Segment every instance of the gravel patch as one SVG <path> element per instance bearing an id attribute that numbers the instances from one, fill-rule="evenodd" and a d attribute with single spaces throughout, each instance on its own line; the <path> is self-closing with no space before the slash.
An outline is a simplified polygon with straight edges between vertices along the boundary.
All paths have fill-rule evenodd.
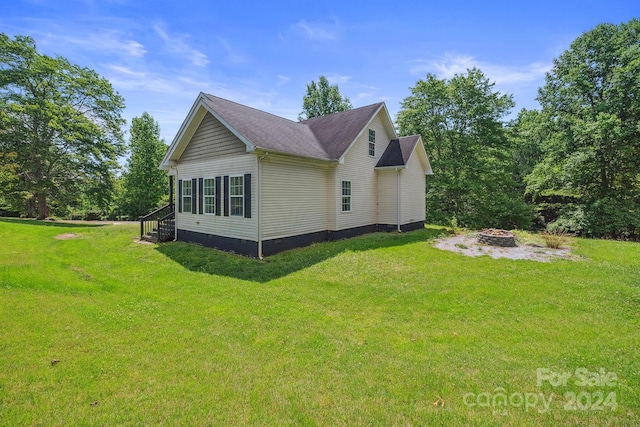
<path id="1" fill-rule="evenodd" d="M 555 258 L 566 259 L 573 259 L 570 249 L 566 248 L 556 249 L 549 248 L 533 244 L 526 244 L 518 243 L 516 247 L 505 247 L 491 246 L 479 243 L 476 236 L 471 234 L 464 234 L 438 239 L 434 244 L 435 248 L 459 253 L 466 256 L 470 256 L 474 257 L 487 255 L 493 258 L 502 258 L 532 260 L 542 262 L 547 262 Z"/>

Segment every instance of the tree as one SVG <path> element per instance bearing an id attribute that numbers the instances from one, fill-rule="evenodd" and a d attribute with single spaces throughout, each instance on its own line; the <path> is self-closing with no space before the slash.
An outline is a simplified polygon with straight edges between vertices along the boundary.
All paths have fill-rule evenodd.
<path id="1" fill-rule="evenodd" d="M 401 135 L 421 134 L 434 170 L 434 177 L 427 179 L 427 221 L 448 225 L 453 219 L 461 226 L 477 228 L 491 226 L 508 228 L 530 226 L 533 216 L 532 208 L 525 203 L 513 179 L 512 170 L 513 151 L 502 120 L 514 105 L 512 97 L 493 90 L 494 86 L 480 70 L 473 68 L 462 74 L 457 74 L 449 80 L 441 80 L 431 73 L 423 80 L 419 80 L 411 90 L 412 94 L 402 102 L 402 108 L 397 117 L 397 124 Z"/>
<path id="2" fill-rule="evenodd" d="M 552 70 L 547 74 L 545 86 L 539 90 L 539 99 L 544 114 L 548 117 L 553 135 L 545 146 L 544 157 L 528 178 L 528 190 L 536 197 L 547 195 L 570 196 L 575 202 L 561 213 L 559 220 L 564 227 L 589 235 L 630 238 L 640 238 L 640 124 L 640 20 L 634 19 L 620 25 L 602 24 L 578 37 L 563 54 L 555 60 Z"/>
<path id="3" fill-rule="evenodd" d="M 125 123 L 120 114 L 124 107 L 123 99 L 113 89 L 109 82 L 90 69 L 71 64 L 67 59 L 39 54 L 31 37 L 17 36 L 13 39 L 0 33 L 0 152 L 15 153 L 16 172 L 20 185 L 9 194 L 4 188 L 5 199 L 20 200 L 19 210 L 29 215 L 44 218 L 50 215 L 50 204 L 63 208 L 77 201 L 82 194 L 89 194 L 100 208 L 106 209 L 113 195 L 112 188 L 118 157 L 123 154 L 123 141 L 121 126 Z"/>
<path id="4" fill-rule="evenodd" d="M 508 137 L 512 145 L 513 161 L 512 159 L 513 175 L 514 179 L 521 190 L 525 190 L 525 179 L 533 170 L 536 165 L 541 161 L 543 148 L 548 138 L 549 132 L 547 121 L 543 114 L 537 110 L 530 110 L 522 109 L 518 114 L 517 118 L 510 123 L 508 127 Z"/>
<path id="5" fill-rule="evenodd" d="M 160 131 L 158 123 L 146 112 L 140 117 L 133 118 L 130 131 L 130 156 L 127 162 L 127 170 L 123 175 L 119 206 L 122 213 L 132 218 L 137 218 L 157 208 L 163 197 L 167 195 L 168 187 L 168 177 L 166 172 L 158 169 L 168 147 L 160 137 Z"/>
<path id="6" fill-rule="evenodd" d="M 307 89 L 306 94 L 303 98 L 303 110 L 298 117 L 300 121 L 352 109 L 352 105 L 347 97 L 343 97 L 340 93 L 337 85 L 330 85 L 326 77 L 320 76 L 318 84 L 314 81 L 307 85 Z"/>

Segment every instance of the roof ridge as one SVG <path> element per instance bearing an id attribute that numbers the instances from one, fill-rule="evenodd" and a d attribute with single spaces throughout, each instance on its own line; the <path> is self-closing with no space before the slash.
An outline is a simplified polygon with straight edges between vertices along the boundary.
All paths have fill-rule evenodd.
<path id="1" fill-rule="evenodd" d="M 231 100 L 203 92 L 200 92 L 205 96 L 209 98 L 216 98 L 220 100 L 234 104 L 241 107 L 250 109 L 256 111 L 260 113 L 265 114 L 296 124 L 301 122 L 289 119 L 285 117 L 263 110 L 244 104 Z"/>
<path id="2" fill-rule="evenodd" d="M 383 102 L 377 102 L 379 103 L 375 103 L 362 106 L 332 113 L 324 115 L 322 115 L 307 119 L 304 120 L 297 123 L 304 123 L 324 118 L 346 113 L 352 112 L 366 108 L 369 108 L 373 106 L 379 106 L 385 103 Z"/>
<path id="3" fill-rule="evenodd" d="M 305 132 L 312 138 L 312 141 L 316 149 L 320 151 L 328 158 L 330 158 L 330 154 L 325 146 L 321 142 L 308 124 L 293 120 L 253 107 L 234 101 L 203 92 L 200 93 L 210 102 L 216 102 L 216 100 L 226 102 L 243 109 L 247 109 L 252 111 L 259 115 L 269 116 L 271 118 L 286 122 L 288 125 Z M 222 114 L 219 111 L 218 114 Z"/>

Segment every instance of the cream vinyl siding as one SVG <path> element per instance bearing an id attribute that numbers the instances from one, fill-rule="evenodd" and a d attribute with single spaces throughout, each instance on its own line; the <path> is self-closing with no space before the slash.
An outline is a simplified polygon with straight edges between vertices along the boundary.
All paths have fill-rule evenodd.
<path id="1" fill-rule="evenodd" d="M 262 185 L 262 237 L 266 240 L 327 230 L 327 193 L 329 170 L 329 166 L 301 160 L 289 157 L 270 155 L 263 160 L 261 165 Z"/>
<path id="2" fill-rule="evenodd" d="M 401 224 L 407 224 L 425 220 L 425 169 L 419 158 L 418 149 L 415 149 L 409 160 L 407 169 L 401 170 L 401 201 L 402 205 L 401 216 Z"/>
<path id="3" fill-rule="evenodd" d="M 246 152 L 246 145 L 210 113 L 207 112 L 184 151 L 179 160 L 182 163 L 187 163 L 220 158 L 224 158 L 238 155 Z"/>
<path id="4" fill-rule="evenodd" d="M 177 168 L 177 179 L 184 180 L 189 180 L 193 178 L 207 178 L 246 174 L 251 174 L 251 206 L 252 218 L 248 218 L 233 216 L 221 216 L 187 213 L 180 213 L 176 211 L 176 225 L 177 229 L 187 230 L 202 233 L 248 240 L 256 241 L 257 231 L 257 160 L 254 154 L 245 153 L 239 156 L 213 160 L 202 161 L 197 163 L 179 164 Z M 223 205 L 229 201 L 224 199 L 224 189 L 221 188 L 221 201 Z M 197 184 L 194 190 L 198 195 Z M 220 209 L 222 214 L 225 209 Z M 225 184 L 221 182 L 221 187 Z"/>
<path id="5" fill-rule="evenodd" d="M 327 230 L 337 230 L 336 222 L 340 207 L 339 201 L 341 196 L 338 191 L 339 189 L 336 184 L 336 178 L 337 172 L 336 167 L 332 167 L 327 172 L 327 189 L 325 197 L 326 205 Z"/>
<path id="6" fill-rule="evenodd" d="M 382 224 L 397 224 L 397 172 L 394 170 L 385 170 L 383 171 L 378 171 L 378 180 L 377 184 L 378 188 L 378 219 L 377 223 Z"/>
<path id="7" fill-rule="evenodd" d="M 378 223 L 377 188 L 377 179 L 375 167 L 381 155 L 385 150 L 389 142 L 389 137 L 380 118 L 381 113 L 379 113 L 362 132 L 345 156 L 344 163 L 337 166 L 334 180 L 335 216 L 335 222 L 333 230 L 340 230 Z M 338 203 L 341 196 L 341 184 L 343 180 L 352 181 L 352 187 L 351 212 L 341 212 L 341 203 Z M 369 156 L 369 129 L 376 131 L 376 140 L 375 157 Z"/>

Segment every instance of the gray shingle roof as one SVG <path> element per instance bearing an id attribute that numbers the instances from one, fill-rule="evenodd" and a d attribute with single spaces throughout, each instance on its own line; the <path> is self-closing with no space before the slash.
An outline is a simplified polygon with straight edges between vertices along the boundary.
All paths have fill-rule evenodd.
<path id="1" fill-rule="evenodd" d="M 420 136 L 416 135 L 403 137 L 391 141 L 382 155 L 376 167 L 384 167 L 405 166 L 407 163 L 410 156 L 419 140 Z"/>
<path id="2" fill-rule="evenodd" d="M 338 160 L 383 104 L 379 103 L 342 112 L 298 122 L 293 121 L 259 110 L 211 95 L 202 93 L 203 102 L 223 120 L 257 148 L 326 160 Z"/>
<path id="3" fill-rule="evenodd" d="M 301 124 L 308 126 L 329 155 L 331 159 L 339 159 L 345 151 L 372 118 L 382 106 L 382 102 L 371 105 L 302 121 Z"/>

